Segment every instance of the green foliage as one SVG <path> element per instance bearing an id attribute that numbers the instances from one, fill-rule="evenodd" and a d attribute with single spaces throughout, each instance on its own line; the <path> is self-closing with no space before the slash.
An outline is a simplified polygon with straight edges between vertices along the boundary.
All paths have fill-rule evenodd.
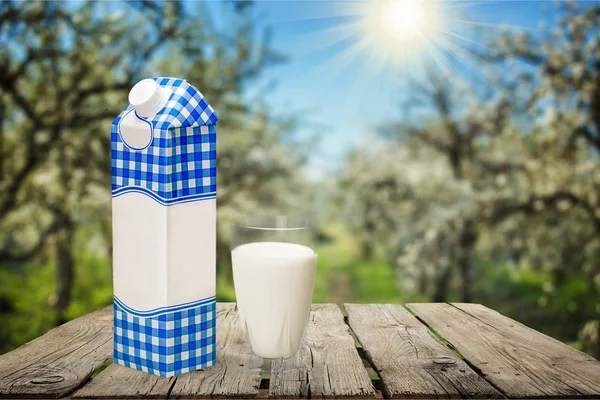
<path id="1" fill-rule="evenodd" d="M 374 242 L 384 245 L 397 262 L 400 282 L 438 301 L 487 301 L 497 309 L 564 340 L 576 341 L 578 336 L 587 343 L 595 337 L 594 354 L 600 356 L 599 329 L 591 320 L 600 320 L 600 270 L 598 262 L 600 251 L 600 87 L 599 40 L 600 5 L 579 3 L 568 6 L 560 3 L 561 17 L 557 24 L 535 35 L 524 32 L 497 34 L 488 44 L 490 49 L 477 61 L 482 81 L 466 83 L 450 73 L 426 69 L 427 79 L 413 84 L 413 98 L 400 122 L 383 126 L 380 144 L 357 150 L 348 157 L 340 178 L 341 203 L 348 226 L 371 247 Z M 371 252 L 362 253 L 364 259 L 373 259 Z M 504 266 L 515 270 L 508 275 Z M 418 105 L 416 115 L 410 105 Z"/>
<path id="2" fill-rule="evenodd" d="M 54 322 L 40 318 L 39 326 L 17 333 L 10 323 L 2 326 L 9 347 L 32 337 L 30 330 L 38 332 L 109 303 L 111 299 L 110 270 L 111 236 L 110 213 L 110 122 L 126 105 L 126 94 L 136 81 L 149 76 L 181 76 L 200 89 L 220 115 L 219 134 L 218 147 L 219 190 L 218 259 L 227 259 L 228 222 L 249 210 L 270 210 L 287 206 L 299 209 L 304 199 L 285 196 L 292 188 L 301 189 L 303 182 L 297 171 L 304 160 L 300 145 L 292 138 L 293 118 L 281 118 L 279 123 L 257 102 L 251 106 L 243 98 L 243 91 L 270 66 L 281 61 L 282 57 L 270 47 L 268 31 L 259 25 L 252 3 L 222 3 L 223 10 L 228 16 L 228 25 L 218 32 L 201 2 L 132 2 L 112 3 L 90 2 L 4 2 L 0 3 L 0 268 L 10 282 L 19 278 L 35 292 L 34 280 L 28 277 L 43 272 L 50 274 L 36 293 L 45 297 L 44 305 L 35 303 L 12 289 L 2 292 L 2 301 L 11 319 L 20 320 L 24 309 L 36 309 L 46 317 L 51 310 L 55 313 Z M 233 294 L 230 285 L 220 285 L 219 299 L 231 299 Z M 220 269 L 221 281 L 230 281 L 229 269 Z"/>
<path id="3" fill-rule="evenodd" d="M 349 302 L 396 303 L 402 300 L 394 270 L 384 261 L 356 262 L 360 253 L 359 247 L 360 241 L 343 227 L 332 223 L 327 226 L 326 234 L 332 240 L 320 244 L 317 249 L 318 255 L 318 268 L 313 298 L 313 302 L 333 302 L 341 305 Z"/>
<path id="4" fill-rule="evenodd" d="M 582 274 L 572 274 L 557 282 L 550 271 L 538 271 L 528 268 L 516 268 L 510 265 L 502 265 L 494 264 L 482 268 L 482 272 L 477 282 L 478 299 L 484 304 L 531 327 L 565 342 L 576 342 L 581 328 L 586 322 L 595 318 L 597 303 L 589 300 L 594 299 L 594 284 Z"/>
<path id="5" fill-rule="evenodd" d="M 54 305 L 56 301 L 56 266 L 51 262 L 43 264 L 33 263 L 8 265 L 4 264 L 0 265 L 0 290 L 3 300 L 3 306 L 0 312 L 0 318 L 3 322 L 0 326 L 0 351 L 6 351 L 43 334 L 54 326 Z M 90 251 L 90 246 L 84 245 L 94 233 L 89 228 L 78 232 L 76 243 L 75 284 L 72 290 L 72 297 L 66 312 L 67 319 L 71 319 L 112 304 L 112 272 L 109 259 L 105 254 L 99 256 Z"/>
<path id="6" fill-rule="evenodd" d="M 76 250 L 75 269 L 75 278 L 77 283 L 72 290 L 72 298 L 66 313 L 68 319 L 72 319 L 98 309 L 112 304 L 113 295 L 112 286 L 112 271 L 110 259 L 104 254 L 97 254 L 97 252 L 91 251 L 88 242 L 93 233 L 89 230 L 81 230 L 77 236 Z"/>
<path id="7" fill-rule="evenodd" d="M 2 293 L 3 305 L 0 315 L 0 351 L 7 351 L 46 332 L 53 325 L 53 316 L 49 302 L 50 297 L 54 290 L 54 273 L 53 266 L 49 264 L 43 265 L 31 263 L 25 266 L 0 265 L 0 293 Z"/>

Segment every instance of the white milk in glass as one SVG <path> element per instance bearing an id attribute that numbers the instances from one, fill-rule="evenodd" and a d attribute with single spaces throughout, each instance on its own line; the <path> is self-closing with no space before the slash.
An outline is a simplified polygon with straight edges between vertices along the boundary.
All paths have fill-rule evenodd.
<path id="1" fill-rule="evenodd" d="M 309 315 L 316 270 L 317 256 L 311 248 L 298 244 L 279 242 L 257 242 L 240 245 L 232 251 L 232 259 L 235 289 L 239 311 L 247 327 L 252 349 L 255 354 L 264 358 L 290 358 L 298 351 Z"/>

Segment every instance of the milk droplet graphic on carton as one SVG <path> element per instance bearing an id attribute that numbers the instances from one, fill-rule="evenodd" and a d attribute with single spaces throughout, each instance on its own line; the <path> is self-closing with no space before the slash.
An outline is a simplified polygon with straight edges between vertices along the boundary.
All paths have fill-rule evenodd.
<path id="1" fill-rule="evenodd" d="M 114 337 L 114 363 L 165 377 L 172 376 L 210 366 L 216 362 L 216 305 L 215 301 L 216 271 L 216 114 L 200 92 L 184 80 L 172 78 L 144 79 L 133 87 L 129 95 L 130 105 L 113 121 L 111 135 L 113 234 Z"/>

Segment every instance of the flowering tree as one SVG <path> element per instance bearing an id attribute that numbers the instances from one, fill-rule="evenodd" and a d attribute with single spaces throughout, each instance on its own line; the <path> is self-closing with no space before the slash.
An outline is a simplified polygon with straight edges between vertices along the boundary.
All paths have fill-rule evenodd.
<path id="1" fill-rule="evenodd" d="M 516 112 L 536 120 L 536 126 L 524 144 L 528 150 L 517 175 L 518 181 L 518 201 L 500 205 L 491 213 L 496 221 L 516 212 L 520 217 L 532 216 L 557 229 L 539 233 L 551 245 L 543 247 L 545 256 L 561 278 L 567 271 L 575 269 L 584 272 L 594 284 L 596 299 L 600 298 L 600 269 L 597 264 L 600 247 L 600 162 L 599 157 L 600 148 L 600 5 L 565 1 L 561 5 L 563 16 L 552 29 L 547 29 L 543 35 L 537 37 L 526 33 L 502 37 L 497 40 L 489 57 L 493 61 L 519 66 L 512 88 L 518 101 Z M 599 320 L 589 323 L 595 325 L 595 354 L 600 357 L 600 306 L 596 306 Z"/>
<path id="2" fill-rule="evenodd" d="M 437 72 L 430 72 L 425 82 L 413 87 L 412 107 L 400 123 L 383 129 L 388 142 L 371 161 L 371 168 L 355 167 L 356 161 L 369 155 L 355 153 L 348 161 L 349 170 L 342 179 L 343 184 L 353 190 L 346 197 L 375 216 L 369 224 L 384 235 L 393 235 L 403 280 L 411 279 L 438 301 L 446 300 L 452 285 L 452 271 L 459 270 L 458 280 L 462 301 L 473 301 L 474 275 L 490 260 L 515 266 L 550 271 L 556 283 L 571 273 L 585 274 L 593 284 L 596 302 L 600 295 L 600 270 L 597 265 L 600 248 L 600 158 L 600 37 L 598 33 L 600 10 L 598 5 L 575 5 L 568 3 L 556 27 L 541 35 L 515 34 L 501 35 L 489 44 L 490 52 L 480 55 L 487 59 L 480 67 L 490 72 L 485 83 L 493 92 L 480 89 L 486 85 L 467 84 Z M 596 320 L 583 330 L 595 344 L 588 351 L 600 354 L 599 324 Z M 381 179 L 394 182 L 381 191 L 374 183 Z M 419 179 L 410 179 L 408 171 L 419 169 Z"/>
<path id="3" fill-rule="evenodd" d="M 251 2 L 244 2 L 222 5 L 229 21 L 227 31 L 221 32 L 214 28 L 208 11 L 203 3 L 155 2 L 138 1 L 123 3 L 5 2 L 0 3 L 0 182 L 0 268 L 33 260 L 51 259 L 56 269 L 56 292 L 50 300 L 56 311 L 56 324 L 64 321 L 74 281 L 75 237 L 78 229 L 89 228 L 101 233 L 106 253 L 110 255 L 110 122 L 126 104 L 127 91 L 139 80 L 148 76 L 181 76 L 200 89 L 222 117 L 219 123 L 219 215 L 230 214 L 232 208 L 273 207 L 281 203 L 284 191 L 275 190 L 278 184 L 293 184 L 297 166 L 303 159 L 289 141 L 285 145 L 282 139 L 290 126 L 273 122 L 268 112 L 243 100 L 241 92 L 267 68 L 283 59 L 270 48 L 268 31 L 257 28 Z M 218 247 L 225 248 L 222 235 Z"/>

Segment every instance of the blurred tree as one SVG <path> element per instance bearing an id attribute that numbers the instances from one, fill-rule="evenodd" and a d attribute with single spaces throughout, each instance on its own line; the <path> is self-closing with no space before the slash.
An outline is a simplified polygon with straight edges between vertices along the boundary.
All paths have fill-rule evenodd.
<path id="1" fill-rule="evenodd" d="M 385 127 L 382 132 L 386 138 L 395 141 L 400 147 L 387 145 L 372 158 L 362 153 L 353 154 L 341 179 L 345 199 L 353 201 L 352 211 L 366 219 L 358 225 L 360 232 L 379 231 L 378 237 L 364 237 L 367 244 L 392 237 L 397 249 L 394 259 L 407 242 L 419 241 L 419 245 L 410 246 L 410 257 L 401 259 L 407 264 L 419 265 L 419 288 L 427 287 L 427 271 L 432 271 L 435 276 L 433 301 L 447 301 L 453 270 L 459 267 L 462 301 L 469 302 L 474 300 L 475 249 L 478 239 L 480 209 L 476 203 L 476 194 L 486 183 L 484 179 L 485 171 L 477 164 L 480 150 L 476 144 L 484 137 L 491 137 L 503 132 L 507 125 L 508 107 L 504 100 L 494 101 L 491 93 L 475 93 L 452 76 L 441 74 L 429 66 L 423 83 L 412 82 L 410 88 L 411 95 L 406 104 L 402 123 Z M 402 206 L 400 200 L 413 202 L 413 206 Z M 357 162 L 365 157 L 369 160 L 357 166 Z M 347 188 L 354 188 L 349 192 L 354 196 L 348 196 Z M 411 229 L 402 229 L 407 224 Z"/>
<path id="2" fill-rule="evenodd" d="M 537 120 L 541 129 L 536 129 L 526 143 L 531 158 L 524 160 L 523 178 L 527 183 L 526 198 L 516 203 L 500 205 L 493 213 L 496 220 L 514 212 L 525 216 L 544 213 L 547 226 L 556 226 L 559 233 L 548 255 L 555 255 L 554 262 L 555 276 L 559 279 L 570 271 L 583 271 L 594 284 L 596 307 L 598 315 L 595 325 L 595 356 L 600 357 L 600 271 L 597 261 L 600 251 L 600 6 L 594 3 L 563 2 L 558 5 L 561 9 L 561 17 L 553 29 L 546 29 L 542 35 L 534 35 L 524 32 L 501 37 L 494 42 L 489 58 L 506 66 L 518 66 L 512 86 L 516 100 L 517 112 Z"/>
<path id="3" fill-rule="evenodd" d="M 425 84 L 411 83 L 413 96 L 405 107 L 405 122 L 395 127 L 396 134 L 414 139 L 418 142 L 443 156 L 451 172 L 451 179 L 458 183 L 468 182 L 474 192 L 483 184 L 482 173 L 477 167 L 478 149 L 476 144 L 483 136 L 491 137 L 503 131 L 507 123 L 508 105 L 504 100 L 494 100 L 494 93 L 483 91 L 476 93 L 452 75 L 438 73 L 430 65 L 426 70 Z M 450 281 L 454 266 L 459 268 L 461 283 L 461 300 L 465 302 L 474 302 L 474 269 L 477 265 L 474 253 L 478 238 L 477 222 L 479 217 L 476 212 L 461 212 L 461 223 L 454 223 L 453 234 L 456 241 L 453 246 L 452 256 L 446 266 L 440 265 L 438 269 L 433 301 L 442 302 L 447 300 Z M 415 124 L 410 120 L 411 108 L 416 105 L 432 111 L 436 117 L 427 124 Z"/>
<path id="4" fill-rule="evenodd" d="M 64 313 L 69 302 L 73 276 L 73 257 L 71 245 L 76 224 L 81 222 L 83 207 L 81 199 L 91 193 L 94 185 L 107 186 L 108 135 L 102 133 L 101 123 L 114 116 L 119 107 L 114 94 L 120 91 L 124 93 L 133 82 L 134 70 L 125 70 L 120 74 L 114 74 L 113 66 L 118 65 L 122 53 L 135 52 L 136 48 L 117 39 L 125 33 L 126 24 L 110 14 L 98 19 L 97 6 L 89 2 L 73 10 L 66 3 L 2 2 L 0 28 L 3 50 L 0 57 L 0 86 L 2 103 L 0 177 L 0 216 L 3 227 L 0 241 L 1 261 L 24 261 L 40 255 L 47 245 L 52 244 L 56 274 L 56 292 L 51 301 L 56 310 L 56 324 L 64 323 Z M 113 42 L 120 48 L 115 52 L 106 52 L 106 45 Z M 106 30 L 105 26 L 112 26 L 115 30 Z"/>
<path id="5" fill-rule="evenodd" d="M 489 63 L 480 60 L 480 69 L 485 71 L 485 82 L 463 82 L 443 73 L 429 70 L 423 84 L 413 85 L 409 101 L 411 105 L 400 124 L 390 124 L 382 130 L 384 143 L 373 158 L 367 149 L 353 154 L 341 179 L 342 184 L 352 189 L 348 198 L 365 209 L 364 214 L 377 215 L 372 229 L 397 237 L 398 263 L 405 274 L 402 279 L 414 278 L 421 290 L 430 290 L 435 301 L 445 301 L 453 288 L 459 285 L 462 301 L 473 301 L 476 265 L 507 264 L 544 273 L 550 271 L 553 280 L 547 284 L 549 292 L 567 290 L 572 278 L 584 273 L 593 284 L 589 287 L 593 309 L 600 313 L 600 270 L 597 265 L 600 248 L 600 167 L 599 162 L 600 106 L 600 8 L 597 4 L 561 3 L 563 17 L 555 28 L 541 35 L 509 34 L 501 36 L 491 43 L 489 53 L 481 54 Z M 596 338 L 595 354 L 600 357 L 600 334 L 589 335 L 590 329 L 598 329 L 599 324 L 588 323 L 582 336 Z M 390 175 L 394 176 L 393 195 L 371 183 L 389 179 Z M 589 308 L 570 300 L 562 312 Z M 411 170 L 420 170 L 417 181 L 409 179 Z M 451 280 L 453 268 L 459 268 L 459 279 Z M 382 163 L 381 168 L 364 168 L 369 163 Z M 436 282 L 432 291 L 427 282 L 432 275 Z M 361 167 L 355 166 L 360 158 L 370 160 Z M 414 206 L 399 205 L 397 196 Z M 543 295 L 539 304 L 548 304 Z M 398 148 L 410 149 L 409 155 Z"/>
<path id="6" fill-rule="evenodd" d="M 52 260 L 56 273 L 56 290 L 49 300 L 55 309 L 55 324 L 64 323 L 75 280 L 75 232 L 84 226 L 94 226 L 104 233 L 106 249 L 110 254 L 110 122 L 126 104 L 126 94 L 133 84 L 148 75 L 183 76 L 202 90 L 221 116 L 219 146 L 219 207 L 238 207 L 238 202 L 246 202 L 246 208 L 275 206 L 282 196 L 272 185 L 291 182 L 298 166 L 303 160 L 290 139 L 283 137 L 293 126 L 289 123 L 275 123 L 266 111 L 251 105 L 241 96 L 244 89 L 267 67 L 283 59 L 270 48 L 268 35 L 257 37 L 263 30 L 256 25 L 251 2 L 239 2 L 222 5 L 230 21 L 225 32 L 216 31 L 205 4 L 195 3 L 137 1 L 124 3 L 5 2 L 0 6 L 0 267 L 17 266 L 34 259 Z"/>
<path id="7" fill-rule="evenodd" d="M 340 190 L 340 202 L 345 219 L 348 223 L 354 236 L 360 244 L 360 260 L 371 260 L 375 255 L 375 243 L 386 249 L 391 249 L 386 256 L 392 263 L 397 254 L 394 249 L 394 234 L 402 222 L 399 210 L 407 199 L 411 199 L 411 188 L 405 181 L 400 164 L 398 160 L 404 150 L 400 148 L 393 148 L 399 153 L 392 155 L 390 151 L 383 151 L 371 145 L 371 152 L 357 150 L 350 154 L 340 176 L 339 186 Z"/>

